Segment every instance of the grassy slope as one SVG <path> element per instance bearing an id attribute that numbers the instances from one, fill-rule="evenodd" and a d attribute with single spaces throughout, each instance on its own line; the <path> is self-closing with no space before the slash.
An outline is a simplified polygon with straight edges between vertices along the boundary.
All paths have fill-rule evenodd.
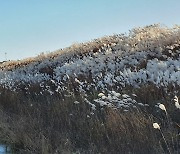
<path id="1" fill-rule="evenodd" d="M 87 43 L 72 45 L 71 47 L 46 55 L 41 55 L 35 58 L 27 59 L 21 61 L 7 62 L 0 65 L 1 71 L 1 81 L 0 108 L 1 112 L 0 127 L 0 134 L 2 141 L 12 146 L 14 151 L 25 153 L 71 153 L 73 152 L 86 153 L 163 153 L 168 152 L 167 146 L 158 130 L 154 130 L 152 126 L 153 121 L 161 124 L 161 127 L 172 153 L 178 152 L 179 148 L 179 110 L 174 105 L 174 95 L 180 96 L 179 83 L 179 79 L 175 79 L 167 78 L 167 83 L 164 78 L 158 82 L 152 79 L 146 77 L 147 81 L 143 82 L 143 78 L 139 78 L 142 82 L 129 78 L 135 71 L 142 70 L 146 70 L 150 64 L 165 64 L 172 67 L 171 63 L 178 64 L 180 44 L 180 35 L 179 28 L 171 29 L 155 25 L 132 30 L 129 35 L 119 35 L 101 38 Z M 121 80 L 127 83 L 123 85 L 120 80 L 117 82 L 110 82 L 107 77 L 108 72 L 114 75 L 114 79 L 121 76 L 119 74 L 120 71 L 123 77 L 127 74 L 126 80 Z M 156 107 L 158 103 L 162 103 L 166 106 L 168 113 L 168 121 L 165 113 Z M 97 59 L 106 66 L 98 65 L 99 72 L 94 71 Z M 84 74 L 77 72 L 76 67 L 80 65 L 79 70 L 85 67 Z M 106 97 L 104 102 L 98 95 L 102 91 Z M 130 64 L 135 55 L 139 62 L 135 64 Z M 42 80 L 37 80 L 36 73 L 40 73 Z M 127 100 L 123 94 L 127 95 L 131 98 L 128 102 Z M 102 80 L 104 87 L 97 86 Z M 127 108 L 117 106 L 130 104 Z M 91 67 L 91 74 L 85 71 Z M 179 73 L 178 69 L 173 67 L 175 73 Z M 80 60 L 89 62 L 88 66 Z M 67 73 L 67 70 L 73 70 L 72 73 Z M 61 76 L 66 69 L 66 75 Z M 103 77 L 98 77 L 100 71 Z M 155 71 L 162 71 L 161 66 L 160 68 Z M 126 73 L 130 67 L 130 74 Z M 114 62 L 116 67 L 111 67 Z M 102 103 L 109 103 L 103 106 Z M 122 72 L 125 67 L 126 72 Z M 66 76 L 66 80 L 61 80 Z M 120 94 L 117 98 L 115 95 Z M 132 105 L 133 101 L 137 102 Z M 92 106 L 95 106 L 95 111 Z M 5 77 L 2 75 L 6 73 Z M 139 56 L 138 54 L 145 56 Z"/>

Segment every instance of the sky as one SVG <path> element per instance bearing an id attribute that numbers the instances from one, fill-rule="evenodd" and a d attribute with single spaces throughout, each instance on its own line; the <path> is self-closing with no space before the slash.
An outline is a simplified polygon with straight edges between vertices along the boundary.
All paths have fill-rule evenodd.
<path id="1" fill-rule="evenodd" d="M 157 23 L 172 27 L 175 23 L 180 25 L 180 0 L 0 0 L 0 61 L 9 60 L 14 60 L 37 56 L 39 54 L 43 52 L 49 52 L 69 46 L 74 43 L 86 42 L 104 36 L 123 33 L 135 27 L 139 27 Z"/>

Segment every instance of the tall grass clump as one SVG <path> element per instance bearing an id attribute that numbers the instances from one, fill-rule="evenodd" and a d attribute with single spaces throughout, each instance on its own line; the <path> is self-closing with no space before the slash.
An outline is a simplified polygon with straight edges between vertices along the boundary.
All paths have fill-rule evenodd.
<path id="1" fill-rule="evenodd" d="M 162 129 L 158 123 L 153 123 L 154 130 L 155 129 L 159 130 L 160 134 L 161 132 L 162 137 L 165 144 L 165 148 L 163 145 L 163 143 L 161 140 L 160 143 L 161 144 L 160 147 L 161 145 L 166 153 L 166 149 L 169 154 L 175 153 L 179 153 L 180 149 L 179 138 L 180 140 L 179 132 L 180 128 L 178 124 L 172 120 L 171 116 L 169 116 L 165 106 L 162 104 L 160 104 L 159 107 L 162 111 L 164 111 L 166 115 L 166 119 L 165 121 L 166 121 L 165 125 L 162 125 Z M 179 109 L 178 102 L 178 98 L 176 95 L 174 98 L 175 106 L 178 110 Z M 164 120 L 160 119 L 162 120 L 160 120 L 163 124 Z"/>

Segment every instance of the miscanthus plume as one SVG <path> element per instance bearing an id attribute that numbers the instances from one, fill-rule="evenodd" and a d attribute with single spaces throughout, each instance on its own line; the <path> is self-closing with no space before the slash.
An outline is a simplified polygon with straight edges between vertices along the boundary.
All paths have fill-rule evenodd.
<path id="1" fill-rule="evenodd" d="M 179 101 L 177 96 L 175 96 L 174 99 L 175 104 L 176 108 L 180 109 L 180 106 Z"/>
<path id="2" fill-rule="evenodd" d="M 158 123 L 153 123 L 153 128 L 155 129 L 159 129 L 160 131 L 160 127 Z"/>

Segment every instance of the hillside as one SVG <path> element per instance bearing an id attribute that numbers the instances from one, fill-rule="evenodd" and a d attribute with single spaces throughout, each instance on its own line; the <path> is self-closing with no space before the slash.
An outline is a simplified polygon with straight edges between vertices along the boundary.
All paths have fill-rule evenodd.
<path id="1" fill-rule="evenodd" d="M 49 128 L 42 133 L 39 141 L 49 145 L 47 151 L 52 152 L 57 151 L 61 149 L 56 142 L 59 138 L 53 140 L 53 135 L 49 131 L 67 130 L 66 135 L 59 134 L 68 140 L 59 142 L 64 150 L 86 152 L 93 149 L 93 153 L 99 152 L 106 153 L 110 152 L 106 146 L 110 145 L 109 149 L 115 153 L 120 150 L 126 151 L 128 146 L 127 142 L 131 142 L 129 138 L 134 139 L 131 144 L 129 152 L 138 152 L 142 153 L 146 150 L 151 153 L 167 152 L 165 143 L 161 141 L 162 147 L 158 147 L 158 142 L 161 137 L 156 137 L 152 135 L 153 131 L 150 127 L 154 120 L 162 122 L 165 127 L 166 119 L 166 116 L 158 110 L 158 105 L 162 103 L 169 109 L 168 113 L 173 125 L 173 129 L 163 129 L 167 134 L 171 132 L 174 136 L 180 130 L 179 123 L 180 125 L 179 103 L 174 104 L 174 97 L 178 98 L 180 95 L 180 26 L 170 28 L 156 24 L 140 28 L 132 29 L 129 33 L 103 37 L 86 43 L 76 44 L 66 48 L 47 54 L 42 54 L 37 57 L 16 61 L 11 61 L 0 64 L 0 96 L 1 108 L 4 114 L 10 116 L 10 120 L 4 120 L 8 127 L 12 127 L 12 130 L 8 128 L 8 132 L 18 134 L 18 132 L 11 123 L 14 115 L 18 117 L 23 115 L 28 119 L 38 119 L 38 121 L 33 127 L 42 124 L 40 128 L 45 127 Z M 39 151 L 41 147 L 37 147 L 32 143 L 37 136 L 31 136 L 27 142 L 25 138 L 17 137 L 5 137 L 5 141 L 13 145 L 17 143 L 24 150 Z M 178 153 L 179 147 L 179 137 L 176 137 L 177 141 L 170 150 Z M 86 132 L 82 127 L 80 132 L 78 129 L 83 124 L 87 130 L 89 126 L 96 130 Z M 141 140 L 136 144 L 136 139 L 142 140 L 147 146 L 141 149 Z M 128 139 L 122 136 L 123 132 L 127 129 Z M 133 128 L 139 130 L 139 135 L 135 135 Z M 78 123 L 76 119 L 80 119 L 85 118 L 82 123 Z M 87 124 L 86 118 L 94 119 Z M 123 127 L 123 118 L 125 122 L 130 121 Z M 167 139 L 169 144 L 172 144 L 168 135 Z M 61 116 L 66 119 L 57 120 Z M 46 141 L 42 141 L 42 136 L 46 138 Z M 39 112 L 39 116 L 32 115 Z M 25 127 L 22 123 L 22 129 L 23 131 Z M 123 144 L 118 148 L 119 142 Z M 99 124 L 104 122 L 106 126 L 102 125 Z M 68 150 L 65 144 L 66 141 L 68 145 Z M 77 124 L 76 128 L 71 126 Z M 103 147 L 95 146 L 97 145 L 103 145 Z M 71 122 L 68 125 L 69 117 Z M 85 142 L 87 146 L 82 143 L 81 141 Z M 83 130 L 86 134 L 81 134 Z M 74 135 L 69 132 L 73 131 Z M 140 131 L 145 134 L 142 135 Z M 150 134 L 146 134 L 150 131 Z"/>
<path id="2" fill-rule="evenodd" d="M 14 62 L 10 61 L 0 65 L 1 71 L 0 77 L 1 79 L 1 85 L 6 84 L 4 85 L 12 84 L 16 82 L 37 82 L 46 81 L 52 79 L 56 81 L 61 81 L 69 76 L 73 77 L 81 75 L 88 75 L 92 74 L 93 80 L 98 80 L 98 75 L 102 73 L 106 74 L 103 78 L 111 78 L 115 80 L 121 78 L 130 78 L 128 72 L 133 76 L 135 76 L 134 79 L 126 79 L 128 80 L 132 80 L 130 84 L 135 84 L 133 80 L 136 78 L 140 79 L 138 83 L 150 81 L 158 84 L 166 85 L 171 82 L 176 82 L 179 86 L 179 80 L 175 78 L 179 75 L 179 46 L 180 32 L 179 27 L 173 28 L 160 27 L 159 25 L 153 25 L 142 28 L 133 29 L 127 36 L 122 34 L 98 39 L 91 42 L 79 44 L 75 44 L 70 47 L 46 55 L 42 54 L 37 57 Z M 160 71 L 155 78 L 149 75 L 155 71 L 152 66 L 152 65 Z M 169 66 L 173 68 L 169 70 L 174 72 L 165 72 Z M 163 73 L 167 74 L 164 77 L 159 75 Z M 114 72 L 119 72 L 116 76 Z M 173 73 L 171 77 L 168 76 Z M 139 75 L 139 73 L 145 75 Z M 108 84 L 105 80 L 105 84 Z M 123 80 L 121 82 L 125 83 Z"/>
<path id="3" fill-rule="evenodd" d="M 67 88 L 67 84 L 72 83 L 72 84 L 76 90 L 85 93 L 94 89 L 99 91 L 122 90 L 128 86 L 136 88 L 146 85 L 153 85 L 156 87 L 163 87 L 163 89 L 167 91 L 167 87 L 171 86 L 175 89 L 174 93 L 177 94 L 180 83 L 180 28 L 177 26 L 173 28 L 162 27 L 159 25 L 152 25 L 141 28 L 137 28 L 130 31 L 128 35 L 121 34 L 102 38 L 87 43 L 75 44 L 70 47 L 48 54 L 42 54 L 37 57 L 13 62 L 9 61 L 0 65 L 1 70 L 0 75 L 0 86 L 13 90 L 13 91 L 20 90 L 26 91 L 28 93 L 31 86 L 35 84 L 41 85 L 37 94 L 43 94 L 43 92 L 49 92 L 50 94 L 61 93 Z"/>

